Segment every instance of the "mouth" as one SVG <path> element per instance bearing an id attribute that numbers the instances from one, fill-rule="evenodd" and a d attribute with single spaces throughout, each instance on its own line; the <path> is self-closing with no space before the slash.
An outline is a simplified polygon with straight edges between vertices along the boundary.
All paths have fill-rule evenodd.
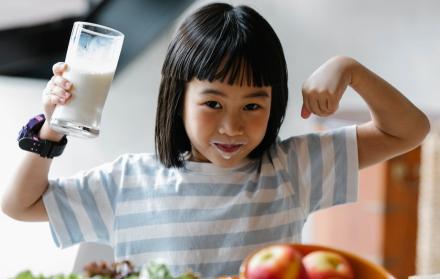
<path id="1" fill-rule="evenodd" d="M 223 157 L 223 158 L 228 159 L 229 159 L 236 154 L 240 152 L 240 151 L 244 145 L 244 143 L 231 144 L 227 144 L 215 142 L 213 144 Z"/>
<path id="2" fill-rule="evenodd" d="M 228 153 L 233 153 L 240 149 L 240 147 L 244 144 L 225 144 L 215 143 L 215 146 L 222 151 Z"/>

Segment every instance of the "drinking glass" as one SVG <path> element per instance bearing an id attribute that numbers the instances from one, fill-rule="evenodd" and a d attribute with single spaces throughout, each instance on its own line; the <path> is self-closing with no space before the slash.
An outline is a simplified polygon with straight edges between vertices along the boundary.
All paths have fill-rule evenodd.
<path id="1" fill-rule="evenodd" d="M 71 98 L 63 105 L 57 105 L 51 118 L 50 124 L 53 129 L 57 131 L 65 134 L 83 138 L 93 138 L 99 136 L 102 112 L 114 75 L 117 65 L 122 47 L 124 36 L 121 32 L 111 28 L 93 23 L 83 22 L 75 22 L 73 28 L 70 39 L 65 60 L 67 68 L 63 74 L 63 77 L 72 83 Z"/>

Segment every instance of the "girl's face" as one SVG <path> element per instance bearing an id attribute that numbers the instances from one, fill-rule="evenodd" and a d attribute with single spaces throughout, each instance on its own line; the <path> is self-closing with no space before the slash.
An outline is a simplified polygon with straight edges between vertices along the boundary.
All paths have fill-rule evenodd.
<path id="1" fill-rule="evenodd" d="M 272 90 L 270 86 L 262 87 L 231 85 L 218 81 L 211 82 L 194 79 L 187 83 L 184 99 L 183 118 L 185 129 L 192 146 L 191 161 L 210 162 L 221 167 L 233 167 L 245 162 L 249 153 L 259 145 L 265 136 L 271 108 L 271 98 Z"/>

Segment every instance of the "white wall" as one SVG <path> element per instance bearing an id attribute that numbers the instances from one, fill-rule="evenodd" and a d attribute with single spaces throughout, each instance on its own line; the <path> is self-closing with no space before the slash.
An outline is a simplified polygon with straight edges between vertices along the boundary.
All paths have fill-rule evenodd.
<path id="1" fill-rule="evenodd" d="M 34 2 L 27 0 L 0 0 L 0 29 L 14 28 L 15 27 L 30 26 L 41 23 L 49 22 L 53 20 L 60 19 L 71 16 L 79 16 L 84 14 L 88 9 L 88 0 L 70 0 L 66 1 L 52 0 L 39 0 L 37 5 L 32 5 Z"/>
<path id="2" fill-rule="evenodd" d="M 291 97 L 285 123 L 281 133 L 282 137 L 311 131 L 313 120 L 300 120 L 299 115 L 301 104 L 300 87 L 305 78 L 318 66 L 334 54 L 344 54 L 353 56 L 402 90 L 408 98 L 429 112 L 440 112 L 440 103 L 436 90 L 439 86 L 440 58 L 440 16 L 440 2 L 433 0 L 418 1 L 380 0 L 363 1 L 359 0 L 270 0 L 229 1 L 229 2 L 250 4 L 268 19 L 278 34 L 284 47 L 289 69 Z M 154 120 L 160 69 L 170 36 L 171 30 L 146 51 L 115 80 L 104 111 L 102 122 L 102 133 L 98 139 L 90 140 L 71 139 L 62 157 L 54 160 L 51 176 L 68 175 L 114 158 L 124 152 L 149 152 L 154 150 Z M 77 248 L 58 250 L 53 244 L 47 224 L 22 223 L 11 220 L 0 213 L 0 278 L 9 277 L 26 268 L 48 274 L 71 271 Z M 21 156 L 15 140 L 18 130 L 30 117 L 41 111 L 40 98 L 45 81 L 19 79 L 0 77 L 0 118 L 3 122 L 0 142 L 0 196 Z M 365 107 L 354 91 L 349 90 L 343 99 L 341 109 L 356 108 L 365 111 Z"/>

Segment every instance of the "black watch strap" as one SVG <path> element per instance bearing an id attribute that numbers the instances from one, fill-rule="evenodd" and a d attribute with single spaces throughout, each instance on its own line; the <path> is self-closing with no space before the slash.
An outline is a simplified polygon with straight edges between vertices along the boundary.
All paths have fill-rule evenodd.
<path id="1" fill-rule="evenodd" d="M 67 143 L 67 139 L 65 135 L 60 142 L 55 142 L 47 140 L 37 140 L 31 137 L 25 137 L 19 140 L 19 147 L 22 149 L 39 154 L 41 157 L 50 158 L 61 155 L 62 154 Z"/>
<path id="2" fill-rule="evenodd" d="M 38 137 L 38 134 L 46 119 L 42 113 L 30 119 L 28 123 L 24 126 L 19 133 L 18 139 L 19 147 L 24 150 L 36 153 L 45 158 L 52 158 L 61 155 L 64 149 L 67 144 L 67 139 L 64 135 L 61 140 L 57 142 L 47 140 L 43 140 Z"/>

